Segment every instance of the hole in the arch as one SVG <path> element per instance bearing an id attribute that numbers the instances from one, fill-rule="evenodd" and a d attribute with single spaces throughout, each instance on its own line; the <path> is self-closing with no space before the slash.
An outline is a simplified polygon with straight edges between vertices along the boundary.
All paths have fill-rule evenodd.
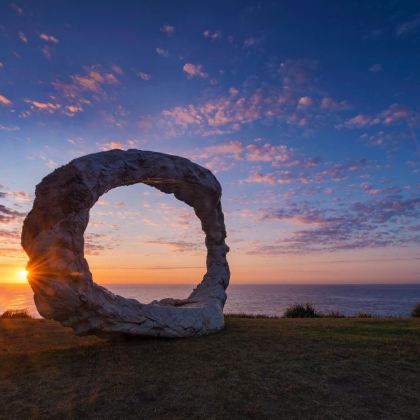
<path id="1" fill-rule="evenodd" d="M 84 236 L 85 240 L 85 257 L 88 261 L 95 283 L 102 285 L 115 293 L 128 298 L 134 298 L 144 303 L 169 297 L 176 298 L 187 298 L 194 286 L 200 283 L 206 271 L 206 258 L 205 235 L 201 228 L 201 223 L 195 214 L 193 208 L 175 198 L 173 194 L 166 194 L 152 187 L 142 184 L 136 184 L 131 186 L 115 188 L 102 196 L 90 211 L 90 220 Z"/>

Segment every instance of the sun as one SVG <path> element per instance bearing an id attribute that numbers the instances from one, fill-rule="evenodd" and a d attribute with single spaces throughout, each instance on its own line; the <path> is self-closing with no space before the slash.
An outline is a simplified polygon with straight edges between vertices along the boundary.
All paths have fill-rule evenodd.
<path id="1" fill-rule="evenodd" d="M 27 277 L 29 273 L 26 269 L 23 268 L 18 270 L 17 274 L 19 281 L 23 282 L 27 281 Z"/>

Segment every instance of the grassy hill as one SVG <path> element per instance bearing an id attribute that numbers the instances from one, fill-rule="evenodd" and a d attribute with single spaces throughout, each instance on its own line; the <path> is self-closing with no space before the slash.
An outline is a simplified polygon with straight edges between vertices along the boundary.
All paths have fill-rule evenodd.
<path id="1" fill-rule="evenodd" d="M 82 417 L 105 418 L 169 418 L 173 419 L 200 418 L 232 419 L 239 418 L 327 418 L 420 419 L 420 319 L 331 319 L 256 319 L 229 315 L 225 330 L 215 335 L 190 339 L 135 339 L 110 342 L 92 337 L 78 338 L 69 330 L 52 321 L 8 319 L 0 320 L 0 418 L 78 418 Z"/>

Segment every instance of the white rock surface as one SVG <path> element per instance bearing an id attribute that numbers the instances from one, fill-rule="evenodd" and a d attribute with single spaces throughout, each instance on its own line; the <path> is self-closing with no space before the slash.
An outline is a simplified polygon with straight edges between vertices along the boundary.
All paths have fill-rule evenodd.
<path id="1" fill-rule="evenodd" d="M 78 335 L 94 334 L 107 337 L 122 334 L 167 337 L 185 337 L 212 333 L 224 328 L 223 308 L 230 276 L 226 255 L 229 249 L 225 243 L 226 232 L 221 204 L 221 186 L 213 174 L 208 170 L 184 158 L 156 152 L 135 150 L 110 150 L 81 157 L 59 168 L 44 178 L 36 188 L 36 196 L 33 207 L 23 223 L 22 244 L 30 259 L 28 265 L 30 284 L 34 292 L 34 300 L 41 316 L 59 321 L 62 325 L 72 327 Z M 154 187 L 165 193 L 173 193 L 176 198 L 192 206 L 202 225 L 207 249 L 207 271 L 201 282 L 186 300 L 167 299 L 146 304 L 119 296 L 94 283 L 84 253 L 84 233 L 89 221 L 89 212 L 100 196 L 114 187 L 143 183 Z"/>

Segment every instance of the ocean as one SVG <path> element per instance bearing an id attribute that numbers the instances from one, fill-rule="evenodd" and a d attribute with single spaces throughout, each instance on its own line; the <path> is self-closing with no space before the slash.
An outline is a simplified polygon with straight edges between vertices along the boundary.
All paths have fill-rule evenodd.
<path id="1" fill-rule="evenodd" d="M 365 312 L 383 316 L 408 316 L 416 303 L 420 302 L 420 284 L 390 285 L 375 285 L 343 284 L 338 285 L 322 284 L 300 285 L 294 284 L 231 284 L 227 290 L 228 298 L 225 308 L 225 313 L 235 313 L 262 314 L 274 316 L 281 316 L 289 305 L 296 303 L 302 303 L 311 302 L 320 312 L 338 311 L 346 315 L 353 315 L 361 312 Z M 187 297 L 193 287 L 192 285 L 135 285 L 109 284 L 105 286 L 113 292 L 122 296 L 136 299 L 143 303 L 147 303 L 153 300 L 167 297 L 182 298 Z M 31 290 L 28 284 L 0 284 L 0 314 L 7 309 L 19 309 L 26 308 L 33 316 L 39 316 L 34 304 Z"/>

